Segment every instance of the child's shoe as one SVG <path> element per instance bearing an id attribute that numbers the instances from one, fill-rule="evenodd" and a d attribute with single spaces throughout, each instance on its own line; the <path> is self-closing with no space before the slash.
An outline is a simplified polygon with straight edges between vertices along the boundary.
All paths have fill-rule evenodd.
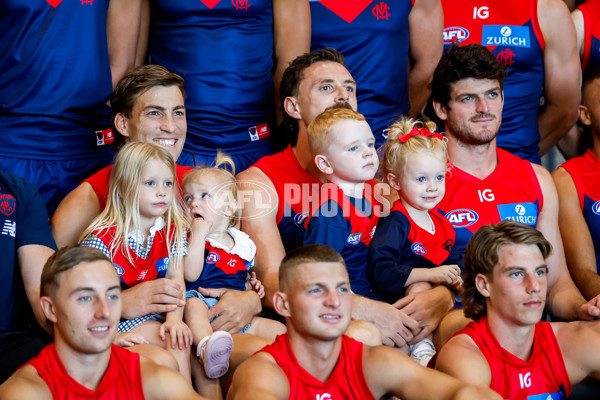
<path id="1" fill-rule="evenodd" d="M 423 340 L 419 342 L 413 346 L 411 351 L 410 358 L 416 361 L 423 366 L 427 366 L 428 363 L 435 353 L 436 349 L 431 340 L 427 339 L 423 339 Z"/>
<path id="2" fill-rule="evenodd" d="M 221 377 L 227 372 L 229 365 L 229 358 L 233 349 L 233 340 L 231 335 L 225 331 L 215 331 L 212 335 L 204 337 L 197 346 L 197 357 L 202 361 L 207 378 L 215 379 Z"/>

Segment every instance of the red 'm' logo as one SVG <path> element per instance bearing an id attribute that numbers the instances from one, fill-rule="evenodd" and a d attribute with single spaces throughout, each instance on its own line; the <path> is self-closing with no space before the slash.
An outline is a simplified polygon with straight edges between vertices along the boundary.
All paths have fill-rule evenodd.
<path id="1" fill-rule="evenodd" d="M 251 5 L 249 4 L 249 0 L 231 0 L 232 4 L 235 6 L 236 10 L 240 9 L 247 10 Z"/>
<path id="2" fill-rule="evenodd" d="M 390 8 L 386 3 L 382 2 L 378 3 L 380 4 L 375 5 L 372 11 L 373 15 L 379 20 L 380 19 L 385 19 L 387 20 L 389 18 L 390 14 L 389 12 Z"/>
<path id="3" fill-rule="evenodd" d="M 499 53 L 497 57 L 498 62 L 502 63 L 506 65 L 511 66 L 515 61 L 514 59 L 515 55 L 511 50 L 507 48 Z"/>

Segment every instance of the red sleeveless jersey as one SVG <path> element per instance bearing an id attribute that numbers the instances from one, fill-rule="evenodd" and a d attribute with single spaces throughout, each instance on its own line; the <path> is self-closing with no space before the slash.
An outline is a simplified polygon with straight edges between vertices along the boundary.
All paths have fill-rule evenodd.
<path id="1" fill-rule="evenodd" d="M 37 356 L 24 365 L 32 365 L 48 386 L 54 399 L 69 400 L 81 400 L 85 399 L 104 400 L 144 400 L 144 395 L 141 376 L 139 355 L 128 350 L 112 345 L 110 358 L 108 367 L 96 391 L 85 387 L 70 376 L 56 352 L 54 342 L 44 348 Z"/>
<path id="2" fill-rule="evenodd" d="M 267 346 L 260 350 L 266 352 L 272 356 L 288 378 L 290 389 L 289 399 L 305 399 L 309 400 L 318 399 L 327 400 L 340 399 L 375 400 L 365 380 L 363 369 L 363 344 L 344 335 L 342 337 L 342 346 L 338 362 L 327 382 L 322 382 L 313 376 L 301 366 L 298 363 L 290 346 L 287 333 L 278 336 L 273 344 Z"/>

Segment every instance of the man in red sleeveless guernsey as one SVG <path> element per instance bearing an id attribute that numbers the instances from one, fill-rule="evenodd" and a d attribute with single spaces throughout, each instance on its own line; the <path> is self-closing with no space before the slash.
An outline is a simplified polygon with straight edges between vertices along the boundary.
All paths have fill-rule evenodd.
<path id="1" fill-rule="evenodd" d="M 546 260 L 553 248 L 539 231 L 532 227 L 515 221 L 506 220 L 494 225 L 487 225 L 479 229 L 470 241 L 465 254 L 465 274 L 463 288 L 464 313 L 474 320 L 462 331 L 457 334 L 444 345 L 429 365 L 471 384 L 488 386 L 507 399 L 516 400 L 539 399 L 561 399 L 570 396 L 571 387 L 589 375 L 597 376 L 600 371 L 600 335 L 589 328 L 567 323 L 550 323 L 541 321 L 548 287 L 548 268 Z"/>
<path id="2" fill-rule="evenodd" d="M 98 250 L 85 247 L 68 247 L 60 250 L 48 260 L 42 272 L 41 289 L 41 304 L 47 320 L 52 326 L 55 341 L 43 349 L 40 354 L 22 367 L 0 387 L 0 399 L 96 399 L 100 400 L 131 399 L 202 399 L 179 373 L 167 367 L 157 365 L 145 357 L 113 345 L 121 312 L 120 283 L 112 263 Z"/>
<path id="3" fill-rule="evenodd" d="M 487 388 L 464 385 L 455 379 L 420 366 L 399 351 L 383 346 L 368 346 L 343 335 L 350 321 L 352 303 L 350 285 L 343 258 L 332 248 L 322 245 L 309 245 L 292 250 L 282 261 L 279 276 L 280 291 L 275 293 L 273 300 L 276 311 L 285 318 L 288 329 L 286 334 L 278 336 L 275 342 L 254 355 L 237 369 L 235 374 L 228 399 L 357 399 L 366 400 L 380 398 L 388 393 L 406 399 L 501 399 Z"/>
<path id="4" fill-rule="evenodd" d="M 446 194 L 438 206 L 438 211 L 450 221 L 456 230 L 456 247 L 463 253 L 470 236 L 481 226 L 509 219 L 536 227 L 553 246 L 554 252 L 548 259 L 548 310 L 551 315 L 566 321 L 579 320 L 592 320 L 600 315 L 599 296 L 587 302 L 574 284 L 566 265 L 562 242 L 558 227 L 558 201 L 555 187 L 549 172 L 541 166 L 524 160 L 496 147 L 496 136 L 502 120 L 503 104 L 503 81 L 507 69 L 482 45 L 473 44 L 459 47 L 453 47 L 443 56 L 434 73 L 432 88 L 435 111 L 445 123 L 445 132 L 449 157 L 452 167 L 446 183 Z M 462 323 L 457 323 L 463 313 L 458 310 L 450 313 L 441 324 L 440 343 L 465 326 L 468 321 L 462 317 Z"/>

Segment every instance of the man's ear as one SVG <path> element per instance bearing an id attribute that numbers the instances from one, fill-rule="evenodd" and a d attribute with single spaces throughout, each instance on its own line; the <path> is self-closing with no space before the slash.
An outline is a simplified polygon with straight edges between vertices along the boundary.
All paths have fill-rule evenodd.
<path id="1" fill-rule="evenodd" d="M 57 321 L 55 310 L 52 301 L 49 297 L 43 295 L 40 299 L 40 303 L 43 311 L 47 319 L 53 323 L 56 323 Z"/>
<path id="2" fill-rule="evenodd" d="M 489 278 L 482 274 L 477 274 L 475 278 L 475 285 L 477 289 L 483 297 L 490 297 L 489 286 Z"/>
<path id="3" fill-rule="evenodd" d="M 579 105 L 579 118 L 582 123 L 587 126 L 590 126 L 592 123 L 588 107 L 583 105 Z"/>
<path id="4" fill-rule="evenodd" d="M 273 303 L 275 311 L 279 314 L 284 317 L 290 317 L 289 306 L 287 301 L 287 297 L 285 293 L 278 291 L 273 295 Z"/>
<path id="5" fill-rule="evenodd" d="M 334 172 L 332 167 L 328 159 L 325 155 L 319 154 L 317 155 L 316 155 L 314 159 L 316 165 L 320 172 L 321 172 L 326 175 L 330 175 Z"/>
<path id="6" fill-rule="evenodd" d="M 284 109 L 287 114 L 291 117 L 297 120 L 301 120 L 302 119 L 301 115 L 301 111 L 296 98 L 291 96 L 289 96 L 285 98 L 284 103 Z"/>
<path id="7" fill-rule="evenodd" d="M 441 103 L 434 100 L 433 102 L 433 106 L 435 111 L 437 115 L 441 120 L 446 121 L 447 119 L 447 110 L 445 106 Z"/>
<path id="8" fill-rule="evenodd" d="M 131 136 L 130 135 L 128 128 L 127 120 L 124 114 L 122 113 L 117 113 L 115 116 L 114 120 L 114 124 L 117 130 L 127 139 Z"/>

